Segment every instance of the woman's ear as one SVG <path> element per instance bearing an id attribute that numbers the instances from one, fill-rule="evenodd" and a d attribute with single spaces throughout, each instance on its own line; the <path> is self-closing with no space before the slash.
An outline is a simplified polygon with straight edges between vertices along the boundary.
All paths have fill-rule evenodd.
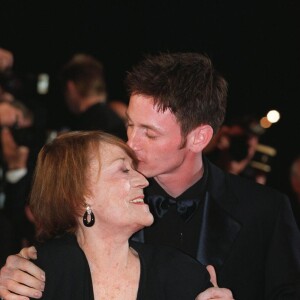
<path id="1" fill-rule="evenodd" d="M 190 150 L 197 153 L 198 152 L 202 152 L 204 148 L 208 145 L 211 140 L 213 136 L 213 130 L 211 126 L 209 125 L 201 125 L 193 129 L 188 135 L 188 139 L 187 137 L 188 142 L 188 146 Z"/>

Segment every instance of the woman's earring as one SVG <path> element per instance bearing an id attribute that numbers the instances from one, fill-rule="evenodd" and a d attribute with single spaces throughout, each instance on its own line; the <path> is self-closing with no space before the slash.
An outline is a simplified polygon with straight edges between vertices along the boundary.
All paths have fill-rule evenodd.
<path id="1" fill-rule="evenodd" d="M 90 227 L 94 225 L 95 221 L 95 217 L 89 205 L 88 207 L 87 205 L 86 210 L 83 216 L 83 223 L 86 227 Z"/>

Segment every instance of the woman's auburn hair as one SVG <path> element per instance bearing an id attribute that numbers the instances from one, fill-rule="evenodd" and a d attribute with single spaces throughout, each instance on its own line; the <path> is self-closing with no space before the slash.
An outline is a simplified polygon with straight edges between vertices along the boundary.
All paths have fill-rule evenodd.
<path id="1" fill-rule="evenodd" d="M 132 149 L 122 140 L 110 134 L 100 131 L 75 131 L 66 133 L 60 135 L 51 142 L 44 145 L 40 151 L 37 159 L 30 196 L 30 207 L 35 219 L 37 239 L 41 240 L 48 239 L 67 232 L 75 233 L 77 226 L 77 220 L 78 216 L 82 216 L 86 205 L 85 199 L 91 195 L 88 182 L 88 177 L 91 159 L 96 157 L 99 162 L 99 170 L 101 165 L 101 156 L 100 154 L 101 144 L 108 144 L 117 146 L 124 150 L 132 159 L 135 167 L 137 164 L 137 159 Z"/>

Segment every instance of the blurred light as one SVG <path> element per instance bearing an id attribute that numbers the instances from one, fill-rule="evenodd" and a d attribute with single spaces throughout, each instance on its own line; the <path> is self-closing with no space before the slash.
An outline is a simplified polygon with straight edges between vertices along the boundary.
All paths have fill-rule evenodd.
<path id="1" fill-rule="evenodd" d="M 42 73 L 38 75 L 37 88 L 38 95 L 39 94 L 46 94 L 48 93 L 49 85 L 49 75 L 45 73 Z"/>
<path id="2" fill-rule="evenodd" d="M 280 116 L 279 112 L 275 110 L 272 110 L 268 112 L 267 117 L 268 121 L 272 123 L 275 123 L 279 121 L 280 117 Z"/>
<path id="3" fill-rule="evenodd" d="M 260 123 L 261 127 L 266 128 L 272 127 L 270 126 L 273 124 L 269 121 L 267 117 L 263 117 L 262 119 L 261 117 Z"/>

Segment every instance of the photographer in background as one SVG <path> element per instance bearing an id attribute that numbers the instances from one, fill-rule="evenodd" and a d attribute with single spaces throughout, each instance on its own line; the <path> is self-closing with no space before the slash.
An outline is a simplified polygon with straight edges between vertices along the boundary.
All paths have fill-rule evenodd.
<path id="1" fill-rule="evenodd" d="M 20 102 L 15 100 L 11 103 L 5 103 L 11 106 L 11 111 L 15 111 L 15 122 L 11 123 L 5 122 L 1 117 L 0 146 L 0 167 L 1 171 L 0 182 L 0 193 L 2 208 L 2 217 L 6 219 L 7 226 L 10 230 L 10 235 L 6 237 L 10 249 L 17 249 L 21 246 L 33 242 L 34 228 L 27 218 L 25 210 L 27 202 L 27 198 L 29 191 L 32 172 L 34 165 L 34 157 L 32 144 L 31 127 L 33 123 L 33 117 L 29 110 Z M 0 103 L 0 113 L 4 107 L 7 112 L 7 107 Z M 22 116 L 23 122 L 18 122 L 20 112 Z M 11 116 L 13 120 L 13 112 Z"/>
<path id="2" fill-rule="evenodd" d="M 25 87 L 26 83 L 21 83 L 21 79 L 16 76 L 12 70 L 13 64 L 13 56 L 11 52 L 0 48 L 0 221 L 1 225 L 0 232 L 0 264 L 3 264 L 8 253 L 18 249 L 22 246 L 32 242 L 34 234 L 34 226 L 29 222 L 25 211 L 33 169 L 35 164 L 36 154 L 42 142 L 36 140 L 41 136 L 36 131 L 33 113 L 29 107 L 22 101 L 17 99 L 15 95 L 22 95 L 21 86 Z"/>
<path id="3" fill-rule="evenodd" d="M 261 127 L 258 121 L 255 117 L 248 115 L 235 119 L 222 126 L 218 133 L 204 151 L 212 161 L 221 168 L 233 174 L 242 176 L 256 181 L 261 184 L 266 184 L 268 174 L 271 170 L 270 161 L 276 154 L 276 150 L 269 146 L 260 144 L 260 139 L 266 130 Z"/>

